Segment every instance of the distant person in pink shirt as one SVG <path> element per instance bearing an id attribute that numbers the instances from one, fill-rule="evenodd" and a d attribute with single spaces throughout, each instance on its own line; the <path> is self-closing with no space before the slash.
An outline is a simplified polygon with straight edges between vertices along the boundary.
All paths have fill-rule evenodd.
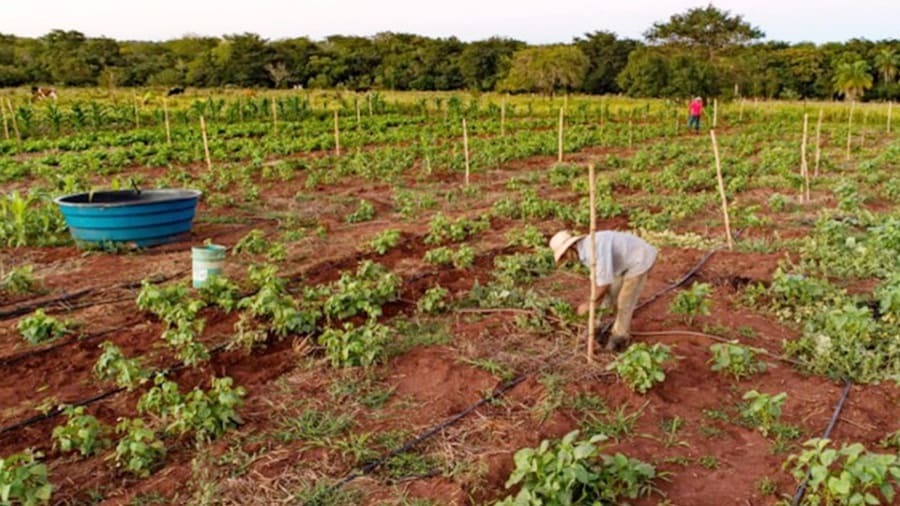
<path id="1" fill-rule="evenodd" d="M 699 132 L 700 126 L 700 119 L 702 114 L 703 102 L 701 97 L 696 97 L 690 102 L 689 109 L 689 115 L 688 127 L 689 129 L 693 128 L 695 132 Z"/>

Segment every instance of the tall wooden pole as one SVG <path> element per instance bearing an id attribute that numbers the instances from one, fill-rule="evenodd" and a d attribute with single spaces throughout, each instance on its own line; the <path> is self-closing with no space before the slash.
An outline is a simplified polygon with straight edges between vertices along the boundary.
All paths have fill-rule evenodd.
<path id="1" fill-rule="evenodd" d="M 167 144 L 171 145 L 171 136 L 169 115 L 168 110 L 167 103 L 167 99 L 163 98 L 164 122 L 165 126 L 166 140 Z"/>
<path id="2" fill-rule="evenodd" d="M 718 105 L 717 99 L 714 99 L 713 104 L 713 112 L 712 127 L 713 129 L 717 128 L 717 119 Z"/>
<path id="3" fill-rule="evenodd" d="M 852 101 L 848 116 L 848 127 L 846 149 L 846 159 L 850 160 L 851 155 L 852 123 L 853 113 L 855 105 L 855 101 Z"/>
<path id="4" fill-rule="evenodd" d="M 278 134 L 278 127 L 277 104 L 277 100 L 273 97 L 271 101 L 271 107 L 273 126 L 273 133 L 276 137 Z"/>
<path id="5" fill-rule="evenodd" d="M 887 133 L 891 133 L 891 120 L 892 106 L 893 102 L 891 100 L 889 103 L 888 101 L 887 122 Z"/>
<path id="6" fill-rule="evenodd" d="M 558 133 L 558 162 L 561 163 L 563 162 L 563 145 L 564 111 L 564 107 L 559 108 Z"/>
<path id="7" fill-rule="evenodd" d="M 21 139 L 21 134 L 18 128 L 17 124 L 17 120 L 15 110 L 12 104 L 11 100 L 7 99 L 7 105 L 9 110 L 14 132 L 17 140 L 17 142 L 21 142 L 22 138 Z"/>
<path id="8" fill-rule="evenodd" d="M 501 137 L 505 136 L 505 124 L 506 102 L 505 97 L 501 103 L 500 118 L 500 135 Z"/>
<path id="9" fill-rule="evenodd" d="M 207 130 L 205 120 L 201 114 L 200 119 L 202 138 L 205 156 L 208 171 L 212 172 L 212 166 L 211 159 L 208 142 Z"/>
<path id="10" fill-rule="evenodd" d="M 5 106 L 0 101 L 0 115 L 2 115 L 2 120 L 5 140 L 9 140 L 10 138 L 8 123 Z"/>
<path id="11" fill-rule="evenodd" d="M 468 143 L 468 137 L 467 132 L 466 119 L 463 117 L 462 122 L 464 148 L 465 170 L 465 186 L 468 187 L 470 178 L 470 161 Z"/>
<path id="12" fill-rule="evenodd" d="M 336 157 L 341 155 L 340 143 L 339 120 L 339 116 L 336 108 L 334 111 L 334 131 L 335 153 Z"/>
<path id="13" fill-rule="evenodd" d="M 801 171 L 804 178 L 805 189 L 804 196 L 804 201 L 809 203 L 810 197 L 810 182 L 807 158 L 807 146 L 808 124 L 808 114 L 805 112 L 803 123 L 803 131 L 801 147 Z"/>
<path id="14" fill-rule="evenodd" d="M 589 310 L 588 326 L 586 334 L 587 336 L 587 362 L 593 363 L 595 343 L 594 334 L 596 330 L 596 298 L 597 292 L 596 279 L 596 273 L 597 267 L 595 234 L 596 228 L 596 210 L 595 199 L 596 189 L 594 164 L 589 164 L 588 168 L 589 176 L 590 228 L 590 232 L 588 236 L 590 255 L 590 287 Z"/>
<path id="15" fill-rule="evenodd" d="M 819 170 L 821 155 L 821 130 L 823 118 L 823 111 L 820 107 L 818 118 L 816 132 L 816 146 L 814 166 L 814 175 L 817 179 L 819 175 Z"/>
<path id="16" fill-rule="evenodd" d="M 733 241 L 731 233 L 727 199 L 725 189 L 722 173 L 718 148 L 714 130 L 710 130 L 711 138 L 714 152 L 718 185 L 720 195 L 721 199 L 727 243 L 729 251 L 733 250 Z"/>

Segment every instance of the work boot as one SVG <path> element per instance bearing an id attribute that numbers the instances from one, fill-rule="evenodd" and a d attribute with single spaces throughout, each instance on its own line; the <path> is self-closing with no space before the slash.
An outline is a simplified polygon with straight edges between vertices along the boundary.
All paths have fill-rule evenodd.
<path id="1" fill-rule="evenodd" d="M 616 352 L 624 350 L 628 346 L 629 336 L 625 335 L 626 336 L 611 336 L 606 344 L 606 349 L 610 351 Z"/>

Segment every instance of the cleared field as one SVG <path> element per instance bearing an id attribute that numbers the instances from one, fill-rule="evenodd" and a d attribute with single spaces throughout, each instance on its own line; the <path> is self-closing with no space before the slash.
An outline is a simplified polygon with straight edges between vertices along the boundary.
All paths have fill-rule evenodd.
<path id="1" fill-rule="evenodd" d="M 900 217 L 900 147 L 885 105 L 737 102 L 707 108 L 705 130 L 715 121 L 735 248 L 727 251 L 710 136 L 686 132 L 686 104 L 604 97 L 507 97 L 496 95 L 200 92 L 164 102 L 159 93 L 62 92 L 59 102 L 26 103 L 24 90 L 10 96 L 0 154 L 2 288 L 0 299 L 0 458 L 33 448 L 47 468 L 55 503 L 486 504 L 519 490 L 506 487 L 517 451 L 580 429 L 580 439 L 603 433 L 602 453 L 620 453 L 653 466 L 652 478 L 620 490 L 641 495 L 634 504 L 772 504 L 793 493 L 806 469 L 784 461 L 805 451 L 804 441 L 822 436 L 846 383 L 853 383 L 832 433 L 833 446 L 859 442 L 872 452 L 896 455 L 900 415 Z M 546 241 L 562 227 L 586 231 L 589 222 L 588 163 L 597 168 L 599 227 L 634 231 L 661 249 L 634 320 L 634 342 L 667 345 L 672 358 L 662 363 L 665 379 L 639 394 L 607 351 L 585 360 L 585 321 L 572 311 L 589 293 L 586 273 L 572 265 L 556 269 Z M 189 239 L 145 250 L 86 251 L 76 248 L 49 198 L 64 193 L 131 186 L 196 188 L 205 192 Z M 229 247 L 225 282 L 200 293 L 190 287 L 190 247 L 206 240 Z M 107 428 L 87 456 L 65 450 L 54 430 L 79 416 L 58 407 L 77 404 Z M 141 419 L 160 444 L 138 456 L 116 447 L 136 430 L 112 430 L 121 419 Z M 804 113 L 808 113 L 808 184 L 800 169 Z M 61 327 L 33 314 L 37 309 L 67 325 Z M 207 129 L 209 158 L 204 149 L 200 116 Z"/>

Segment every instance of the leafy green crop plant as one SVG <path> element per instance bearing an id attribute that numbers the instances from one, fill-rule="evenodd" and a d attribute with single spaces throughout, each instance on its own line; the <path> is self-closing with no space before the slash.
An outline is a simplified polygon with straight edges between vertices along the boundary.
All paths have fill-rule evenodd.
<path id="1" fill-rule="evenodd" d="M 18 323 L 17 328 L 24 339 L 34 345 L 41 344 L 48 341 L 57 339 L 72 332 L 72 325 L 49 316 L 42 309 L 38 309 L 31 315 L 24 318 Z"/>
<path id="2" fill-rule="evenodd" d="M 793 477 L 799 482 L 808 478 L 806 493 L 803 504 L 818 505 L 867 505 L 894 504 L 897 489 L 900 485 L 900 456 L 893 454 L 880 454 L 869 452 L 861 443 L 845 444 L 839 449 L 831 448 L 831 440 L 815 438 L 803 443 L 806 450 L 797 455 L 792 455 L 784 462 L 783 467 L 790 470 Z"/>
<path id="3" fill-rule="evenodd" d="M 743 399 L 748 402 L 741 408 L 741 417 L 759 429 L 763 436 L 767 436 L 769 432 L 773 429 L 780 418 L 784 403 L 787 398 L 787 394 L 783 392 L 775 395 L 762 393 L 755 390 L 750 390 L 744 394 Z"/>
<path id="4" fill-rule="evenodd" d="M 24 506 L 32 506 L 49 503 L 52 497 L 53 487 L 49 482 L 47 468 L 39 459 L 44 455 L 40 453 L 28 450 L 0 458 L 0 505 L 11 505 L 20 504 Z"/>
<path id="5" fill-rule="evenodd" d="M 711 304 L 709 297 L 711 290 L 711 286 L 707 283 L 694 283 L 690 289 L 680 291 L 673 300 L 669 307 L 669 313 L 683 316 L 686 324 L 690 326 L 698 315 L 706 315 L 710 314 Z"/>
<path id="6" fill-rule="evenodd" d="M 143 420 L 137 419 L 123 419 L 116 425 L 116 432 L 122 435 L 117 444 L 113 458 L 117 467 L 121 468 L 130 473 L 140 477 L 150 476 L 152 468 L 163 459 L 166 453 L 165 445 L 159 440 L 155 431 L 144 424 Z"/>
<path id="7" fill-rule="evenodd" d="M 663 344 L 657 343 L 652 346 L 642 343 L 635 343 L 630 346 L 607 366 L 607 370 L 615 370 L 616 374 L 626 383 L 630 389 L 642 394 L 647 392 L 652 386 L 665 380 L 666 375 L 662 365 L 672 359 L 670 348 Z"/>
<path id="8" fill-rule="evenodd" d="M 507 489 L 520 484 L 519 492 L 498 502 L 496 506 L 541 505 L 576 505 L 621 504 L 622 499 L 634 499 L 651 494 L 655 489 L 652 482 L 660 476 L 652 465 L 618 453 L 612 456 L 603 454 L 598 444 L 607 440 L 606 436 L 597 435 L 585 440 L 578 440 L 579 431 L 575 430 L 565 435 L 561 440 L 553 442 L 545 440 L 536 448 L 523 448 L 514 455 L 515 467 L 506 484 Z"/>
<path id="9" fill-rule="evenodd" d="M 766 370 L 766 363 L 756 358 L 760 350 L 738 344 L 737 340 L 729 343 L 716 343 L 710 346 L 710 350 L 712 354 L 711 365 L 711 370 L 724 374 L 730 374 L 737 380 L 749 377 L 754 374 L 762 372 Z"/>
<path id="10" fill-rule="evenodd" d="M 67 420 L 65 424 L 55 427 L 52 432 L 52 437 L 54 441 L 54 447 L 64 452 L 78 451 L 83 457 L 92 456 L 107 446 L 109 442 L 105 437 L 107 430 L 94 416 L 85 414 L 85 406 L 68 406 L 63 410 Z"/>

